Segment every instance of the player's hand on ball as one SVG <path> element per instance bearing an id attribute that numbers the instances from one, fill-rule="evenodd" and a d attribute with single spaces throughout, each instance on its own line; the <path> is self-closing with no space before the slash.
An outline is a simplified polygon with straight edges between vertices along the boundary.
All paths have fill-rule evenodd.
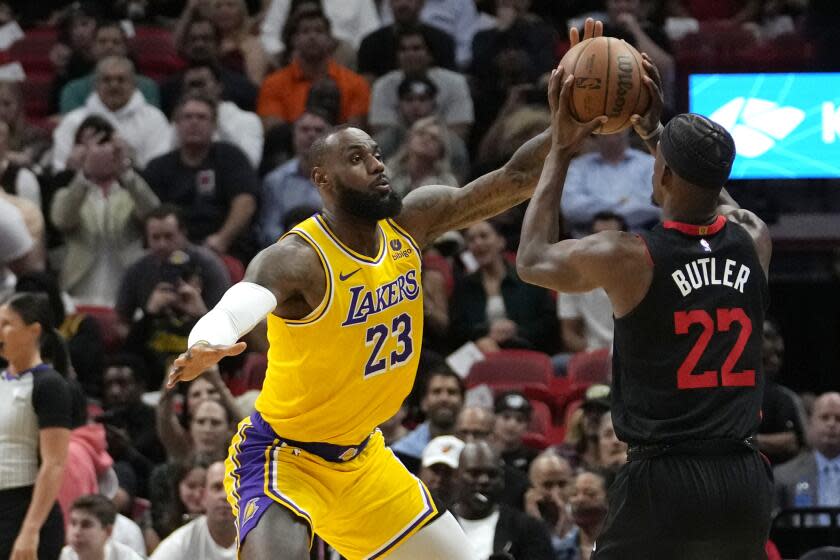
<path id="1" fill-rule="evenodd" d="M 574 46 L 582 40 L 590 39 L 591 38 L 603 36 L 603 23 L 599 20 L 595 20 L 592 18 L 586 18 L 584 25 L 584 29 L 583 38 L 581 39 L 579 30 L 575 27 L 571 27 L 569 30 L 569 35 L 570 47 Z"/>
<path id="2" fill-rule="evenodd" d="M 593 131 L 607 121 L 607 116 L 600 116 L 584 123 L 579 121 L 572 116 L 570 108 L 570 99 L 574 76 L 567 73 L 562 66 L 558 66 L 551 74 L 548 91 L 549 103 L 551 114 L 552 140 L 552 149 L 567 150 L 575 148 L 593 133 Z"/>
<path id="3" fill-rule="evenodd" d="M 655 131 L 660 125 L 660 120 L 664 105 L 664 97 L 662 89 L 662 79 L 657 67 L 653 64 L 652 60 L 646 53 L 642 53 L 642 63 L 646 74 L 642 78 L 645 87 L 647 87 L 650 95 L 650 102 L 647 109 L 644 114 L 635 114 L 631 116 L 631 121 L 636 132 L 640 137 L 645 138 Z"/>
<path id="4" fill-rule="evenodd" d="M 168 377 L 167 386 L 169 388 L 182 381 L 190 381 L 198 377 L 206 370 L 215 365 L 225 357 L 234 356 L 243 352 L 247 346 L 245 342 L 239 342 L 233 345 L 210 345 L 199 341 L 174 361 Z"/>

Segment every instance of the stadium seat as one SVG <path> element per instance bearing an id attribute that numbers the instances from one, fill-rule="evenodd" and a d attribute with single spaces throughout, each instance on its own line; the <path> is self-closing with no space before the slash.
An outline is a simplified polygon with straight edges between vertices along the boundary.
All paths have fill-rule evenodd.
<path id="1" fill-rule="evenodd" d="M 840 507 L 814 507 L 798 509 L 784 509 L 777 513 L 773 519 L 771 526 L 770 537 L 784 558 L 798 558 L 807 551 L 826 546 L 840 546 Z M 810 519 L 821 514 L 833 520 L 829 526 L 801 526 L 808 524 Z"/>
<path id="2" fill-rule="evenodd" d="M 52 76 L 54 70 L 53 65 L 49 57 L 50 51 L 57 40 L 57 30 L 52 27 L 38 27 L 26 31 L 24 38 L 17 41 L 7 50 L 11 59 L 20 62 L 27 74 L 27 80 L 30 75 L 40 73 Z"/>
<path id="3" fill-rule="evenodd" d="M 219 255 L 229 274 L 232 285 L 244 279 L 245 267 L 241 261 L 230 255 L 226 254 Z"/>
<path id="4" fill-rule="evenodd" d="M 50 93 L 53 79 L 52 74 L 40 72 L 36 73 L 32 72 L 27 72 L 27 78 L 22 84 L 22 92 L 24 103 L 24 113 L 28 121 L 37 122 L 43 121 L 49 115 L 49 103 Z"/>
<path id="5" fill-rule="evenodd" d="M 550 388 L 550 384 L 554 376 L 552 364 L 549 356 L 543 353 L 529 350 L 515 350 L 511 349 L 487 354 L 484 360 L 473 365 L 466 379 L 466 384 L 468 388 L 483 384 L 487 385 L 497 392 L 507 390 L 521 390 L 528 398 L 538 400 L 548 404 L 553 404 L 553 398 Z"/>
<path id="6" fill-rule="evenodd" d="M 592 351 L 576 353 L 570 360 L 567 370 L 567 378 L 572 386 L 588 385 L 596 383 L 608 383 L 611 370 L 611 354 L 610 349 L 601 349 Z"/>
<path id="7" fill-rule="evenodd" d="M 171 32 L 167 29 L 155 27 L 137 27 L 135 36 L 131 40 L 131 50 L 137 63 L 139 72 L 159 81 L 166 78 L 182 69 L 185 65 L 183 60 L 178 55 Z"/>

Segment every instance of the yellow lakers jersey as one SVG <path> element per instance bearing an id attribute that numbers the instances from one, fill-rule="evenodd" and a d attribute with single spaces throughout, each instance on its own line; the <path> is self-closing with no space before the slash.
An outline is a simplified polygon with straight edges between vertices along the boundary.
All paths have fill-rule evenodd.
<path id="1" fill-rule="evenodd" d="M 324 267 L 327 285 L 323 302 L 307 316 L 299 320 L 282 319 L 272 314 L 267 317 L 268 367 L 263 389 L 256 402 L 256 409 L 281 437 L 304 442 L 326 442 L 341 445 L 357 445 L 378 425 L 394 415 L 413 386 L 422 342 L 423 322 L 420 251 L 411 237 L 390 219 L 378 222 L 379 252 L 373 259 L 357 253 L 342 243 L 319 214 L 297 225 L 286 235 L 298 235 L 315 249 Z"/>

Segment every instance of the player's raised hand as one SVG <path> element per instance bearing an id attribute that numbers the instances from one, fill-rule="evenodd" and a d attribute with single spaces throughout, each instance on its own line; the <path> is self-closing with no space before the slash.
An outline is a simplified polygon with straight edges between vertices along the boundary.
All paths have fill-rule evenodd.
<path id="1" fill-rule="evenodd" d="M 662 89 L 662 79 L 658 69 L 646 53 L 642 53 L 642 62 L 645 72 L 642 79 L 650 94 L 650 104 L 644 114 L 635 114 L 631 116 L 631 121 L 637 134 L 644 139 L 648 137 L 656 131 L 660 125 L 660 120 L 664 105 L 664 97 Z"/>
<path id="2" fill-rule="evenodd" d="M 569 31 L 569 36 L 570 46 L 573 47 L 581 41 L 596 37 L 599 37 L 603 35 L 603 23 L 599 20 L 595 20 L 592 18 L 586 18 L 584 25 L 584 30 L 583 37 L 581 40 L 579 30 L 575 27 L 571 27 Z"/>
<path id="3" fill-rule="evenodd" d="M 579 121 L 571 114 L 570 105 L 571 92 L 574 81 L 574 76 L 566 73 L 562 66 L 558 66 L 551 74 L 548 90 L 549 104 L 551 112 L 552 144 L 552 150 L 570 150 L 575 148 L 587 138 L 600 126 L 607 120 L 607 116 L 599 116 L 585 123 Z"/>
<path id="4" fill-rule="evenodd" d="M 199 342 L 175 359 L 168 377 L 167 386 L 169 388 L 182 381 L 190 381 L 198 377 L 206 370 L 215 365 L 225 357 L 234 356 L 243 352 L 247 346 L 245 342 L 241 342 L 231 345 L 211 345 Z"/>

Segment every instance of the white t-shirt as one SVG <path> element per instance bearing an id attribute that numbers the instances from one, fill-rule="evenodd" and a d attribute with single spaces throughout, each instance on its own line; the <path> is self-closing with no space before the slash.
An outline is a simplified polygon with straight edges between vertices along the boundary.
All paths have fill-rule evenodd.
<path id="1" fill-rule="evenodd" d="M 191 559 L 214 560 L 236 560 L 236 548 L 235 544 L 228 548 L 223 548 L 216 544 L 210 535 L 205 516 L 202 516 L 178 529 L 160 543 L 151 556 L 151 560 L 176 560 Z"/>
<path id="2" fill-rule="evenodd" d="M 459 516 L 457 519 L 472 546 L 473 554 L 473 558 L 480 559 L 488 559 L 493 553 L 493 545 L 496 527 L 499 517 L 499 511 L 497 510 L 484 519 L 474 520 L 465 519 Z"/>
<path id="3" fill-rule="evenodd" d="M 114 524 L 111 536 L 111 541 L 127 546 L 136 552 L 142 557 L 146 558 L 146 546 L 142 531 L 136 523 L 122 514 L 118 514 Z"/>
<path id="4" fill-rule="evenodd" d="M 584 334 L 586 339 L 588 351 L 611 347 L 613 342 L 614 325 L 611 302 L 605 291 L 601 288 L 584 293 L 560 294 L 558 298 L 558 315 L 560 319 L 582 319 L 584 327 Z"/>
<path id="5" fill-rule="evenodd" d="M 143 557 L 139 555 L 129 547 L 120 543 L 109 540 L 105 546 L 104 560 L 143 560 Z M 59 560 L 78 560 L 79 558 L 75 551 L 67 544 L 62 550 Z"/>

